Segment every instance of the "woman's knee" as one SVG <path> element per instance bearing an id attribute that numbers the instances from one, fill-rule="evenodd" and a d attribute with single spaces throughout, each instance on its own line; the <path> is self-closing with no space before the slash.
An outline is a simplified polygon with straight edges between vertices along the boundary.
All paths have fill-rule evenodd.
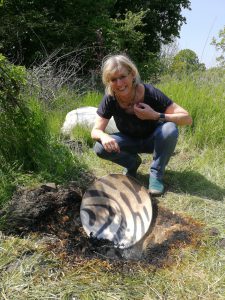
<path id="1" fill-rule="evenodd" d="M 97 156 L 101 157 L 104 156 L 105 150 L 104 148 L 100 142 L 96 142 L 93 149 L 94 149 L 94 153 L 95 152 Z"/>
<path id="2" fill-rule="evenodd" d="M 166 122 L 163 127 L 163 135 L 166 136 L 171 136 L 175 138 L 178 138 L 179 132 L 177 127 L 175 123 L 171 122 Z"/>
<path id="3" fill-rule="evenodd" d="M 179 134 L 178 128 L 177 127 L 175 123 L 171 122 L 165 122 L 161 127 L 159 132 L 160 136 L 164 139 L 177 139 Z"/>

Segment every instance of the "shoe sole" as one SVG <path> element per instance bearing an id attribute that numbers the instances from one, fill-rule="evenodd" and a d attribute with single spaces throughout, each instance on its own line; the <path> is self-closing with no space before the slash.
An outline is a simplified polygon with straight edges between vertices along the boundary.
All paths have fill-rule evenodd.
<path id="1" fill-rule="evenodd" d="M 148 190 L 148 193 L 153 196 L 160 196 L 165 192 L 163 191 L 161 192 L 157 190 Z"/>

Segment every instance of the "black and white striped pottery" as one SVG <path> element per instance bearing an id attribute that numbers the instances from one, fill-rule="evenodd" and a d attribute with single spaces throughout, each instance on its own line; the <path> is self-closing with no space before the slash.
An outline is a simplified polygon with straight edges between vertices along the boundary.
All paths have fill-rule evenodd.
<path id="1" fill-rule="evenodd" d="M 95 181 L 88 189 L 84 195 L 82 200 L 80 213 L 81 217 L 81 221 L 84 229 L 89 236 L 92 235 L 98 239 L 106 239 L 114 242 L 114 244 L 121 248 L 127 248 L 138 242 L 145 234 L 148 230 L 150 226 L 152 218 L 152 203 L 147 190 L 135 180 L 124 175 L 118 174 L 110 174 Z"/>

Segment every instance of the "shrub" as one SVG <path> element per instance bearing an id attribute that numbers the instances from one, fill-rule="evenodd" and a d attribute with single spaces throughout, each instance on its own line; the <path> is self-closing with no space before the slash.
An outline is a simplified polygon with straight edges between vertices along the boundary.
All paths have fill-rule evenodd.
<path id="1" fill-rule="evenodd" d="M 24 68 L 15 66 L 9 63 L 5 57 L 0 56 L 0 84 L 1 88 L 0 107 L 0 156 L 4 161 L 5 165 L 10 166 L 15 165 L 20 168 L 20 172 L 34 172 L 42 174 L 42 178 L 49 180 L 51 179 L 60 182 L 72 179 L 77 179 L 82 171 L 85 167 L 81 160 L 76 158 L 67 147 L 58 141 L 50 132 L 47 121 L 40 102 L 33 98 L 25 96 L 22 92 L 26 84 L 26 71 Z M 9 168 L 6 170 L 1 170 L 4 174 L 8 172 Z"/>
<path id="2" fill-rule="evenodd" d="M 1 88 L 0 97 L 0 137 L 1 141 L 0 150 L 0 154 L 9 162 L 13 162 L 17 161 L 19 164 L 23 165 L 24 169 L 34 170 L 37 169 L 37 157 L 46 145 L 49 139 L 49 134 L 46 126 L 46 122 L 44 118 L 39 104 L 33 99 L 29 99 L 29 101 L 22 97 L 21 89 L 26 85 L 26 70 L 19 66 L 15 66 L 9 63 L 5 57 L 1 55 L 0 58 L 0 84 Z"/>

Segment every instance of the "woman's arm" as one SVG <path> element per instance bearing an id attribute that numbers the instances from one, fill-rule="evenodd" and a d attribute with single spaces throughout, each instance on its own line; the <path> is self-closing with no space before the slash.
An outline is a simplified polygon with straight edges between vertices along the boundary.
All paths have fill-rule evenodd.
<path id="1" fill-rule="evenodd" d="M 104 148 L 107 152 L 112 152 L 112 151 L 116 152 L 120 152 L 120 148 L 115 139 L 106 133 L 104 132 L 108 124 L 109 120 L 110 119 L 106 119 L 99 116 L 97 116 L 95 122 L 94 126 L 92 130 L 91 135 L 92 138 L 101 142 Z"/>
<path id="2" fill-rule="evenodd" d="M 165 114 L 165 121 L 168 121 L 173 122 L 178 125 L 191 125 L 192 123 L 192 119 L 188 112 L 176 103 L 173 103 L 169 106 L 168 106 L 164 114 Z M 143 120 L 159 120 L 160 117 L 160 113 L 159 113 L 154 110 L 148 105 L 144 103 L 141 103 L 134 106 L 134 111 L 138 118 L 142 119 Z"/>
<path id="3" fill-rule="evenodd" d="M 106 119 L 101 117 L 97 115 L 96 120 L 95 118 L 95 123 L 91 132 L 91 137 L 96 140 L 101 140 L 102 136 L 106 135 L 108 135 L 104 132 L 108 124 L 109 120 L 110 119 Z"/>
<path id="4" fill-rule="evenodd" d="M 165 120 L 168 121 L 176 123 L 178 125 L 191 125 L 192 123 L 192 119 L 188 112 L 176 103 L 173 103 L 166 109 L 165 114 Z"/>

